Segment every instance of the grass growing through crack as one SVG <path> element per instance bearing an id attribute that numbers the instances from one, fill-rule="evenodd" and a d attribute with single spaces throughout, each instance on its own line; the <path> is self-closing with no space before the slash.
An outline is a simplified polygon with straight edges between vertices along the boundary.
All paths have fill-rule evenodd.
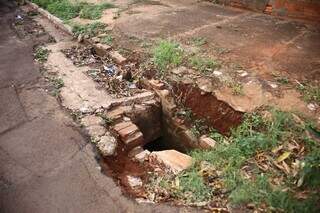
<path id="1" fill-rule="evenodd" d="M 81 35 L 86 36 L 90 38 L 95 36 L 106 31 L 105 28 L 106 28 L 106 24 L 99 22 L 96 22 L 92 23 L 84 25 L 74 24 L 72 30 L 75 36 L 77 36 Z"/>
<path id="2" fill-rule="evenodd" d="M 233 81 L 229 82 L 227 82 L 227 85 L 230 89 L 231 87 L 232 94 L 237 96 L 244 95 L 243 86 L 241 83 Z"/>
<path id="3" fill-rule="evenodd" d="M 165 70 L 171 67 L 176 67 L 182 63 L 183 57 L 183 51 L 179 44 L 169 41 L 165 40 L 161 40 L 158 44 L 153 50 L 153 61 L 156 66 L 160 71 L 161 73 L 165 72 Z"/>
<path id="4" fill-rule="evenodd" d="M 320 199 L 318 191 L 320 184 L 320 145 L 311 139 L 306 132 L 306 126 L 297 121 L 295 116 L 289 113 L 270 109 L 269 116 L 264 116 L 259 113 L 252 113 L 246 115 L 243 123 L 237 128 L 232 131 L 231 135 L 227 138 L 214 131 L 210 133 L 210 137 L 216 138 L 217 144 L 212 150 L 194 150 L 190 154 L 194 160 L 194 165 L 188 170 L 177 176 L 175 179 L 169 180 L 167 187 L 173 184 L 175 187 L 170 189 L 173 196 L 188 202 L 200 202 L 210 200 L 219 190 L 215 185 L 211 185 L 201 174 L 201 162 L 209 162 L 215 170 L 220 172 L 218 177 L 219 181 L 228 193 L 228 199 L 234 204 L 252 204 L 257 207 L 268 208 L 268 211 L 280 212 L 316 212 L 320 209 L 319 202 Z M 308 198 L 302 199 L 295 197 L 295 192 L 299 191 L 308 192 Z M 285 155 L 286 152 L 290 152 L 290 155 Z M 287 165 L 286 168 L 280 165 Z M 285 171 L 288 167 L 290 171 Z M 178 180 L 179 184 L 174 184 Z M 299 166 L 295 167 L 297 162 Z M 302 154 L 300 150 L 304 150 Z M 263 161 L 259 161 L 262 157 Z"/>

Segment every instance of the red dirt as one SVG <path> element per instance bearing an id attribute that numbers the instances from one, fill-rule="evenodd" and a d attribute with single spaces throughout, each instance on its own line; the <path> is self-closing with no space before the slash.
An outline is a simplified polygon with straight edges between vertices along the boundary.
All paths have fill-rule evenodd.
<path id="1" fill-rule="evenodd" d="M 236 111 L 224 102 L 218 100 L 214 95 L 210 94 L 201 94 L 201 90 L 191 85 L 179 84 L 173 86 L 174 93 L 178 95 L 182 94 L 184 98 L 185 102 L 183 103 L 185 107 L 190 108 L 198 119 L 205 119 L 207 124 L 211 126 L 223 134 L 228 134 L 232 128 L 234 128 L 239 125 L 242 121 L 243 113 Z"/>
<path id="2" fill-rule="evenodd" d="M 139 188 L 132 189 L 129 184 L 127 180 L 127 175 L 141 178 L 143 183 L 147 182 L 148 174 L 151 168 L 147 167 L 147 166 L 134 161 L 128 157 L 128 150 L 125 149 L 123 144 L 120 140 L 116 151 L 117 155 L 114 157 L 105 157 L 100 160 L 100 164 L 102 168 L 102 173 L 108 176 L 110 176 L 121 186 L 123 191 L 127 193 L 129 196 L 136 197 L 142 197 L 145 193 L 143 187 Z"/>

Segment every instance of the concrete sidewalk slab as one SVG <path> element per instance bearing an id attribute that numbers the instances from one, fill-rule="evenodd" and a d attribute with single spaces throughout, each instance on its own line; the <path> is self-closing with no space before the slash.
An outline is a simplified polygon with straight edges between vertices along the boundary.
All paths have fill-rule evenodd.
<path id="1" fill-rule="evenodd" d="M 17 162 L 32 171 L 36 174 L 41 176 L 53 169 L 63 165 L 65 160 L 70 159 L 75 153 L 79 151 L 79 146 L 76 142 L 83 139 L 80 134 L 70 128 L 65 128 L 65 126 L 62 122 L 58 122 L 44 118 L 43 119 L 37 120 L 27 123 L 20 127 L 0 136 L 0 148 L 4 150 Z"/>
<path id="2" fill-rule="evenodd" d="M 18 125 L 26 121 L 27 119 L 24 110 L 19 101 L 19 99 L 14 88 L 15 87 L 8 87 L 0 89 L 0 134 L 5 131 Z M 0 143 L 1 145 L 1 141 L 0 139 Z"/>

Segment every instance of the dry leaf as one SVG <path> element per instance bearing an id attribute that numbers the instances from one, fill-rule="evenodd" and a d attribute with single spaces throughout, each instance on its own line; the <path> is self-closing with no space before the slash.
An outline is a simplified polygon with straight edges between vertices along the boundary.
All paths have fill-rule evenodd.
<path id="1" fill-rule="evenodd" d="M 283 154 L 278 157 L 276 161 L 278 162 L 276 163 L 279 163 L 283 161 L 289 157 L 291 153 L 292 152 L 284 152 Z"/>

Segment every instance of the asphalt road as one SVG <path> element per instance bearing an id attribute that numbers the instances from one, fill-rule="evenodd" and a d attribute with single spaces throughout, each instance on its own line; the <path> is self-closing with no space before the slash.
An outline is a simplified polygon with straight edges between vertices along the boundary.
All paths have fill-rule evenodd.
<path id="1" fill-rule="evenodd" d="M 54 97 L 49 95 L 42 86 L 43 82 L 38 68 L 33 61 L 32 49 L 36 41 L 21 37 L 13 29 L 12 24 L 17 14 L 21 13 L 12 1 L 0 0 L 0 141 L 0 212 L 28 213 L 75 212 L 105 212 L 109 213 L 118 212 L 180 212 L 185 210 L 162 205 L 148 205 L 138 204 L 124 196 L 119 188 L 111 178 L 101 174 L 99 166 L 95 159 L 95 155 L 92 147 L 79 132 L 69 115 L 62 109 Z"/>

